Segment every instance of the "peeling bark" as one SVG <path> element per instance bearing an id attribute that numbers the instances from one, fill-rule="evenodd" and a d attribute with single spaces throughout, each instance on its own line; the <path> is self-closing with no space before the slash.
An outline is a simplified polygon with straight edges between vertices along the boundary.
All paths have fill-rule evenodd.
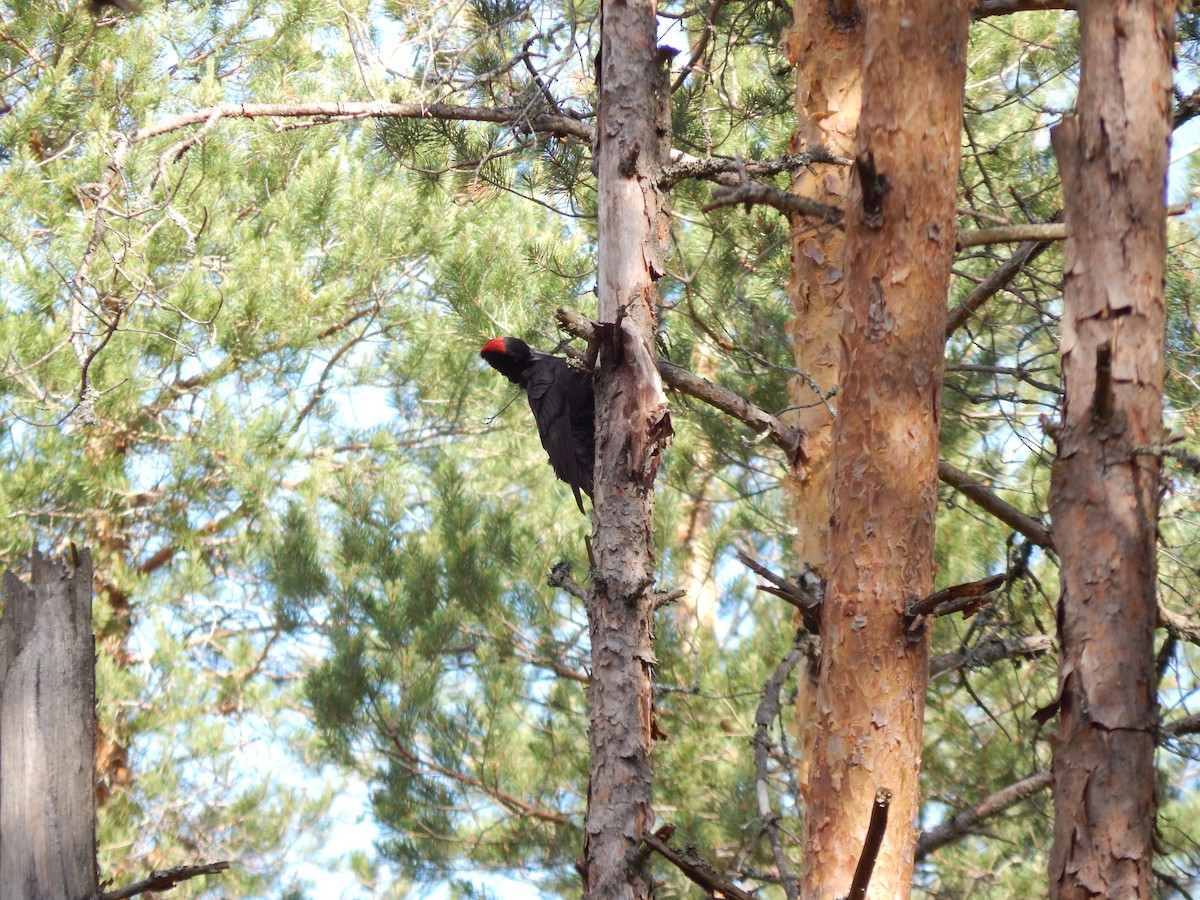
<path id="1" fill-rule="evenodd" d="M 790 296 L 794 313 L 790 328 L 796 369 L 804 374 L 791 382 L 791 403 L 797 408 L 788 420 L 806 433 L 807 459 L 793 469 L 797 477 L 789 480 L 793 521 L 797 532 L 791 548 L 799 570 L 810 569 L 823 579 L 827 571 L 831 495 L 833 411 L 829 397 L 838 384 L 845 281 L 843 272 L 844 230 L 793 217 Z M 791 151 L 821 146 L 838 157 L 852 157 L 861 99 L 863 34 L 862 21 L 852 5 L 841 11 L 827 0 L 795 0 L 794 24 L 787 41 L 788 58 L 798 67 L 795 103 L 798 126 Z M 808 664 L 798 674 L 795 707 L 798 726 L 798 781 L 807 784 L 816 737 L 816 671 Z M 844 210 L 851 185 L 849 167 L 824 167 L 820 172 L 801 168 L 791 186 L 792 192 Z"/>
<path id="2" fill-rule="evenodd" d="M 1161 460 L 1133 448 L 1161 445 L 1165 299 L 1164 192 L 1170 130 L 1174 2 L 1133 0 L 1120 4 L 1081 4 L 1082 67 L 1076 113 L 1051 132 L 1062 178 L 1067 227 L 1061 348 L 1065 394 L 1063 420 L 1049 498 L 1055 544 L 1061 559 L 1059 698 L 1060 728 L 1054 746 L 1055 837 L 1050 866 L 1051 898 L 1150 897 L 1155 808 L 1153 752 L 1157 720 L 1153 639 L 1155 623 L 1155 544 Z"/>
<path id="3" fill-rule="evenodd" d="M 865 4 L 862 101 L 846 226 L 845 297 L 838 417 L 834 427 L 833 509 L 816 704 L 816 740 L 807 786 L 804 897 L 832 899 L 849 891 L 877 790 L 893 791 L 889 827 L 879 851 L 869 897 L 908 898 L 913 869 L 923 715 L 928 672 L 928 635 L 909 635 L 904 625 L 905 602 L 931 594 L 934 573 L 933 548 L 946 291 L 955 243 L 955 207 L 970 1 L 962 0 L 877 0 Z"/>
<path id="4" fill-rule="evenodd" d="M 793 511 L 797 534 L 793 547 L 797 561 L 825 574 L 828 546 L 833 415 L 827 396 L 837 386 L 842 324 L 844 229 L 815 226 L 808 220 L 793 219 L 790 297 L 795 311 L 791 329 L 796 367 L 804 375 L 792 382 L 792 403 L 798 408 L 788 423 L 800 426 L 808 436 L 808 460 L 797 471 L 798 477 L 793 484 Z M 820 145 L 836 156 L 852 157 L 860 106 L 863 33 L 861 19 L 851 10 L 842 17 L 828 0 L 797 0 L 794 10 L 795 21 L 786 43 L 790 60 L 797 64 L 796 110 L 798 125 L 792 153 Z M 849 191 L 850 169 L 830 166 L 817 171 L 802 168 L 792 184 L 793 193 L 844 209 Z"/>
<path id="5" fill-rule="evenodd" d="M 666 194 L 659 187 L 669 148 L 668 86 L 665 59 L 656 48 L 656 10 L 653 0 L 603 3 L 601 16 L 602 44 L 596 155 L 598 176 L 599 316 L 596 392 L 597 453 L 592 547 L 594 565 L 587 603 L 593 665 L 589 685 L 591 767 L 583 863 L 585 896 L 594 900 L 638 900 L 652 895 L 649 854 L 636 852 L 653 823 L 651 745 L 654 734 L 651 682 L 653 668 L 652 619 L 654 606 L 652 524 L 653 483 L 661 450 L 671 431 L 665 401 L 651 347 L 657 279 L 663 273 L 668 227 Z"/>

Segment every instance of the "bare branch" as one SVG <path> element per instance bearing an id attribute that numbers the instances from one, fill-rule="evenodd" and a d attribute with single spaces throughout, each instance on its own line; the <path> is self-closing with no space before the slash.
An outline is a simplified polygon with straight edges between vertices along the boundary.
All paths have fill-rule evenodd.
<path id="1" fill-rule="evenodd" d="M 750 204 L 771 206 L 787 216 L 814 218 L 830 225 L 841 221 L 843 214 L 840 209 L 808 198 L 802 197 L 772 185 L 756 182 L 746 182 L 740 184 L 721 187 L 714 190 L 710 202 L 703 207 L 701 211 L 708 212 L 721 207 Z"/>
<path id="2" fill-rule="evenodd" d="M 487 122 L 518 125 L 531 131 L 590 143 L 594 133 L 592 127 L 573 117 L 542 114 L 530 115 L 528 110 L 514 107 L 498 108 L 472 107 L 438 103 L 396 103 L 380 101 L 358 102 L 242 103 L 226 103 L 198 109 L 142 128 L 132 138 L 133 143 L 191 126 L 223 118 L 308 118 L 331 121 L 371 118 L 413 118 Z"/>
<path id="3" fill-rule="evenodd" d="M 755 755 L 756 789 L 759 816 L 772 848 L 781 882 L 788 900 L 798 900 L 799 891 L 789 867 L 777 826 L 778 817 L 770 806 L 768 768 L 772 746 L 769 730 L 772 724 L 780 714 L 780 696 L 783 685 L 795 667 L 806 656 L 801 646 L 793 646 L 788 652 L 764 685 L 763 695 L 755 714 L 755 733 L 752 739 Z"/>
<path id="4" fill-rule="evenodd" d="M 573 580 L 570 562 L 563 560 L 553 566 L 547 580 L 548 585 L 562 589 L 577 599 L 582 601 L 586 600 L 587 592 Z"/>
<path id="5" fill-rule="evenodd" d="M 938 473 L 940 480 L 964 495 L 982 509 L 994 516 L 1036 544 L 1050 551 L 1055 550 L 1051 530 L 1041 522 L 1023 513 L 963 472 L 944 460 L 939 460 Z"/>
<path id="6" fill-rule="evenodd" d="M 988 641 L 964 651 L 933 656 L 930 661 L 930 678 L 964 667 L 985 667 L 1001 660 L 1021 657 L 1026 658 L 1035 658 L 1050 650 L 1053 645 L 1053 639 L 1048 635 L 1039 634 L 1010 639 Z"/>
<path id="7" fill-rule="evenodd" d="M 847 900 L 865 900 L 869 884 L 885 833 L 892 796 L 892 791 L 886 788 L 879 788 L 876 793 L 862 852 L 855 870 Z"/>
<path id="8" fill-rule="evenodd" d="M 1030 241 L 1047 241 L 1064 240 L 1068 236 L 1066 222 L 1016 224 L 1001 227 L 960 231 L 957 244 L 960 249 L 990 244 Z M 1190 209 L 1189 203 L 1167 205 L 1164 213 L 1169 216 L 1182 215 Z"/>
<path id="9" fill-rule="evenodd" d="M 998 589 L 1006 583 L 1008 576 L 1002 572 L 980 580 L 948 587 L 936 592 L 921 600 L 911 602 L 905 613 L 906 618 L 912 621 L 927 615 L 939 616 L 957 611 L 963 607 L 959 604 L 951 608 L 938 609 L 944 605 L 961 600 L 977 600 Z"/>
<path id="10" fill-rule="evenodd" d="M 671 153 L 671 164 L 663 168 L 659 182 L 662 187 L 669 188 L 686 179 L 706 179 L 730 186 L 741 185 L 744 181 L 743 175 L 764 178 L 787 172 L 793 172 L 815 164 L 850 165 L 854 162 L 850 158 L 836 156 L 823 146 L 814 146 L 802 153 L 787 154 L 767 160 L 744 160 L 725 157 L 700 158 L 673 149 Z"/>
<path id="11" fill-rule="evenodd" d="M 1200 646 L 1200 624 L 1165 608 L 1160 604 L 1158 608 L 1158 626 L 1163 629 L 1169 634 L 1181 640 Z"/>
<path id="12" fill-rule="evenodd" d="M 676 850 L 656 835 L 647 833 L 641 838 L 645 844 L 679 869 L 689 880 L 708 891 L 710 896 L 716 894 L 735 900 L 755 900 L 753 895 L 739 888 L 720 876 L 715 869 L 692 853 L 681 852 Z"/>
<path id="13" fill-rule="evenodd" d="M 1135 455 L 1150 455 L 1173 458 L 1184 468 L 1195 474 L 1200 475 L 1200 457 L 1181 448 L 1168 445 L 1160 446 L 1141 446 L 1133 448 L 1131 453 Z"/>
<path id="14" fill-rule="evenodd" d="M 1077 0 L 980 0 L 972 14 L 975 19 L 1014 14 L 1019 12 L 1051 10 L 1075 10 L 1077 6 Z"/>
<path id="15" fill-rule="evenodd" d="M 776 417 L 732 391 L 694 374 L 659 356 L 655 362 L 659 373 L 665 383 L 682 393 L 706 403 L 737 419 L 757 433 L 763 434 L 787 453 L 789 462 L 793 466 L 806 463 L 808 458 L 806 435 L 802 430 L 785 424 Z M 561 308 L 556 311 L 556 317 L 561 328 L 568 333 L 591 342 L 595 333 L 594 324 L 585 317 L 573 311 Z"/>
<path id="16" fill-rule="evenodd" d="M 1051 222 L 1053 223 L 1027 223 L 981 229 L 959 231 L 957 246 L 961 249 L 998 243 L 1033 241 L 1049 241 L 1064 240 L 1067 236 L 1066 223 Z"/>
<path id="17" fill-rule="evenodd" d="M 1163 737 L 1179 737 L 1185 735 L 1200 733 L 1200 714 L 1192 714 L 1163 725 L 1161 731 Z"/>
<path id="18" fill-rule="evenodd" d="M 947 315 L 946 334 L 947 339 L 968 320 L 976 310 L 1010 283 L 1024 267 L 1050 246 L 1050 242 L 1042 240 L 1024 241 L 1006 261 L 997 267 L 984 281 L 977 285 L 959 305 Z"/>
<path id="19" fill-rule="evenodd" d="M 1050 786 L 1053 777 L 1049 769 L 1043 769 L 1016 783 L 1009 785 L 977 803 L 958 812 L 939 825 L 921 834 L 916 844 L 915 858 L 918 862 L 935 851 L 973 832 L 981 822 L 1004 811 L 1018 802 Z"/>
<path id="20" fill-rule="evenodd" d="M 960 811 L 939 825 L 923 833 L 918 840 L 915 852 L 915 860 L 920 861 L 937 850 L 969 834 L 975 833 L 980 823 L 1003 812 L 1020 801 L 1049 787 L 1052 783 L 1052 772 L 1048 769 L 1043 769 L 990 795 L 979 802 Z M 1163 724 L 1160 729 L 1160 744 L 1162 739 L 1200 732 L 1200 714 L 1182 717 L 1172 722 Z"/>
<path id="21" fill-rule="evenodd" d="M 204 864 L 179 866 L 166 870 L 152 872 L 151 876 L 147 879 L 116 890 L 95 894 L 96 900 L 123 900 L 145 893 L 166 891 L 182 882 L 202 875 L 217 874 L 230 868 L 228 860 Z"/>

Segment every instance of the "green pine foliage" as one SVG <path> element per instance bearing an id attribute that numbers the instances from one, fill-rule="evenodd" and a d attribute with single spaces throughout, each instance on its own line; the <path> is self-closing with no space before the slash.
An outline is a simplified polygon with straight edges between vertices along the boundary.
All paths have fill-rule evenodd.
<path id="1" fill-rule="evenodd" d="M 144 0 L 144 16 L 91 18 L 82 4 L 0 3 L 0 317 L 0 563 L 17 569 L 31 541 L 56 550 L 73 540 L 96 553 L 101 729 L 116 751 L 102 768 L 101 873 L 119 885 L 169 866 L 230 857 L 233 871 L 179 886 L 177 896 L 322 896 L 304 861 L 355 882 L 361 896 L 402 896 L 442 884 L 456 896 L 480 896 L 501 875 L 553 896 L 576 896 L 587 783 L 588 630 L 581 600 L 546 580 L 562 561 L 586 587 L 588 523 L 550 472 L 523 396 L 476 357 L 484 340 L 509 333 L 553 350 L 557 306 L 594 314 L 596 193 L 589 146 L 527 126 L 539 114 L 594 121 L 598 4 L 343 2 L 327 0 Z M 656 810 L 705 861 L 774 897 L 776 863 L 762 826 L 752 739 L 763 686 L 794 641 L 792 609 L 757 587 L 734 554 L 744 550 L 781 572 L 791 569 L 786 459 L 740 424 L 686 396 L 671 396 L 676 438 L 664 461 L 655 514 L 659 588 L 692 591 L 656 614 Z M 770 208 L 704 210 L 712 183 L 691 179 L 672 185 L 672 246 L 659 309 L 661 352 L 771 411 L 787 410 L 797 378 L 789 336 L 789 224 Z M 947 341 L 942 456 L 1030 515 L 1043 516 L 1060 394 L 1056 352 L 1062 253 L 1051 245 Z M 1048 11 L 977 22 L 972 37 L 961 195 L 963 229 L 1050 219 L 1063 205 L 1045 129 L 1073 102 L 1078 40 L 1071 15 Z M 754 161 L 782 156 L 794 131 L 793 72 L 783 52 L 792 11 L 776 2 L 663 6 L 663 43 L 674 49 L 672 83 L 691 64 L 672 101 L 673 146 L 696 157 Z M 924 827 L 1049 764 L 1049 733 L 1030 718 L 1055 692 L 1053 652 L 937 674 L 928 694 Z M 1054 634 L 1055 560 L 946 488 L 938 524 L 939 587 L 1007 571 L 1014 577 L 988 609 L 934 623 L 934 654 L 973 651 L 995 641 Z M 1042 791 L 920 863 L 918 888 L 933 897 L 1040 895 L 1052 822 L 1049 794 Z M 132 141 L 116 176 L 106 176 L 122 136 L 214 104 L 377 100 L 522 110 L 512 122 L 292 117 L 222 119 Z M 1168 414 L 1182 449 L 1197 453 L 1195 223 L 1171 223 Z M 1195 889 L 1195 737 L 1178 734 L 1160 752 L 1163 896 Z M 1191 614 L 1198 567 L 1195 473 L 1168 458 L 1160 569 L 1164 607 Z M 768 794 L 797 872 L 800 818 L 793 674 L 771 733 Z M 1164 720 L 1196 713 L 1196 647 L 1171 637 L 1162 650 Z M 344 785 L 366 785 L 377 842 L 345 847 L 346 817 L 328 812 Z M 952 308 L 1013 251 L 1004 243 L 961 251 Z M 682 875 L 660 864 L 661 896 L 691 896 Z M 1189 13 L 1179 54 L 1191 78 L 1196 40 Z"/>

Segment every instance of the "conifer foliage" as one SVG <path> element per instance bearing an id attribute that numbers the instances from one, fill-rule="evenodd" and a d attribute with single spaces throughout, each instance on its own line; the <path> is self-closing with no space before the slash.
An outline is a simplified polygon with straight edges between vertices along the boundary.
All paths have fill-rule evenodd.
<path id="1" fill-rule="evenodd" d="M 527 0 L 139 0 L 139 13 L 71 1 L 0 0 L 0 563 L 14 568 L 34 541 L 51 552 L 74 540 L 95 560 L 101 878 L 123 883 L 182 863 L 234 859 L 219 882 L 196 879 L 175 896 L 403 896 L 441 885 L 463 897 L 507 889 L 576 896 L 800 895 L 804 818 L 813 790 L 840 787 L 807 726 L 856 712 L 828 702 L 817 716 L 791 700 L 821 675 L 821 642 L 875 627 L 818 535 L 795 534 L 831 513 L 796 516 L 790 491 L 838 442 L 816 434 L 851 403 L 919 385 L 924 421 L 941 423 L 936 459 L 893 480 L 877 455 L 841 470 L 891 487 L 923 477 L 910 529 L 888 533 L 890 548 L 912 556 L 912 581 L 885 596 L 887 627 L 929 642 L 916 822 L 888 822 L 882 860 L 904 831 L 917 895 L 1026 897 L 1046 894 L 1054 812 L 1048 792 L 1059 675 L 1059 559 L 1067 552 L 1047 512 L 1065 391 L 1059 364 L 1075 347 L 1067 333 L 1062 240 L 1072 221 L 1047 129 L 1069 111 L 1081 76 L 1076 4 L 990 0 L 948 5 L 970 20 L 964 73 L 936 60 L 939 87 L 962 99 L 961 168 L 952 186 L 933 185 L 956 141 L 919 172 L 879 187 L 882 225 L 869 219 L 870 131 L 855 146 L 864 11 L 905 23 L 914 2 L 534 3 Z M 1190 215 L 1168 218 L 1162 432 L 1131 466 L 1162 469 L 1142 686 L 1158 703 L 1141 758 L 1154 757 L 1158 841 L 1142 887 L 1187 897 L 1197 886 L 1197 288 L 1200 256 Z M 585 355 L 598 412 L 593 517 L 577 516 L 553 472 L 523 399 L 479 359 L 479 348 L 499 334 Z M 921 238 L 945 252 L 871 276 L 842 259 L 841 236 L 919 219 L 920 204 L 936 196 L 944 214 Z M 821 327 L 797 315 L 816 295 L 838 327 L 852 285 L 866 340 L 844 394 L 827 375 L 840 369 L 843 341 L 799 347 Z M 1181 150 L 1194 143 L 1197 17 L 1175 14 L 1176 92 L 1170 97 Z M 920 277 L 928 355 L 893 361 L 891 299 Z M 884 435 L 896 447 L 916 440 L 913 422 L 883 410 L 827 433 Z M 861 87 L 886 107 L 914 82 L 902 59 Z M 887 741 L 912 724 L 878 706 L 850 725 Z M 889 681 L 895 661 L 861 661 L 864 690 Z M 1177 162 L 1169 201 L 1189 196 L 1191 156 Z M 1093 515 L 1072 526 L 1096 546 L 1111 520 Z M 836 578 L 833 623 L 813 603 Z M 907 123 L 932 129 L 919 103 Z"/>

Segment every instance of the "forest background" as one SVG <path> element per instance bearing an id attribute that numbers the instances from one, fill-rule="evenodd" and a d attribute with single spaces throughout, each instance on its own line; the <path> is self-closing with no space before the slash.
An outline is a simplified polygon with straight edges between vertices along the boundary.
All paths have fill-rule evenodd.
<path id="1" fill-rule="evenodd" d="M 596 3 L 170 1 L 130 17 L 66 3 L 0 2 L 0 564 L 21 571 L 28 547 L 90 546 L 98 569 L 101 874 L 119 884 L 173 864 L 231 858 L 231 872 L 178 887 L 176 896 L 323 896 L 329 882 L 310 868 L 345 868 L 346 896 L 483 893 L 509 879 L 554 896 L 575 894 L 587 781 L 588 632 L 580 598 L 546 580 L 563 559 L 584 579 L 588 524 L 550 473 L 523 400 L 476 356 L 485 339 L 509 333 L 553 349 L 558 306 L 595 316 L 596 212 L 588 127 L 595 105 Z M 979 506 L 987 495 L 1043 522 L 1060 388 L 1061 246 L 1024 226 L 1055 222 L 1063 203 L 1047 129 L 1071 108 L 1079 72 L 1076 15 L 1050 4 L 981 4 L 970 32 L 959 231 L 1017 226 L 1017 240 L 960 241 L 947 308 L 956 310 L 1006 264 L 1011 277 L 947 330 L 940 457 L 982 491 L 942 485 L 937 520 L 938 587 L 1005 573 L 1004 586 L 981 611 L 934 622 L 920 823 L 929 835 L 960 811 L 1021 784 L 992 818 L 919 849 L 916 892 L 941 897 L 1041 895 L 1050 841 L 1049 734 L 1032 717 L 1055 696 L 1056 565 L 1041 545 Z M 764 690 L 797 642 L 792 607 L 762 590 L 740 553 L 781 574 L 803 569 L 793 457 L 700 399 L 671 393 L 675 437 L 660 471 L 654 530 L 659 586 L 686 590 L 656 616 L 656 812 L 698 856 L 749 887 L 781 880 L 767 820 L 798 857 L 801 727 L 789 701 L 760 729 Z M 827 180 L 846 160 L 797 142 L 798 11 L 782 2 L 663 4 L 658 32 L 673 55 L 671 237 L 658 311 L 658 352 L 783 419 L 837 406 L 837 395 L 797 359 L 795 252 L 836 282 L 840 261 L 821 256 L 822 210 L 711 204 L 719 174 L 785 189 L 809 173 Z M 1160 524 L 1158 678 L 1165 732 L 1158 758 L 1160 895 L 1189 897 L 1200 870 L 1196 702 L 1196 472 L 1168 458 Z M 1186 214 L 1169 223 L 1166 421 L 1183 451 L 1199 451 L 1195 221 Z M 1196 116 L 1197 19 L 1186 9 L 1178 17 L 1176 128 Z M 1177 132 L 1171 201 L 1190 199 L 1192 146 Z M 369 826 L 346 853 L 347 797 L 362 797 Z M 681 874 L 662 866 L 663 896 L 687 894 Z"/>

